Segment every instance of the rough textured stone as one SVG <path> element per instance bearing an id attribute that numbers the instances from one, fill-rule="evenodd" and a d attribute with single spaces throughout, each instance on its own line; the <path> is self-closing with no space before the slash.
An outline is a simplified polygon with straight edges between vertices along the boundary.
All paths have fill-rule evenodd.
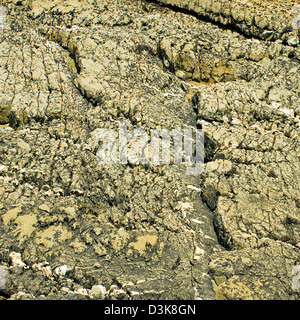
<path id="1" fill-rule="evenodd" d="M 212 21 L 226 27 L 232 27 L 248 36 L 253 36 L 265 40 L 273 40 L 280 39 L 292 43 L 299 44 L 299 31 L 294 26 L 299 20 L 297 17 L 297 11 L 293 8 L 298 5 L 298 1 L 272 0 L 262 1 L 252 0 L 235 0 L 231 1 L 211 0 L 156 0 L 156 2 L 193 13 L 201 17 L 207 18 Z"/>
<path id="2" fill-rule="evenodd" d="M 0 263 L 7 268 L 7 284 L 2 296 L 17 299 L 299 299 L 299 291 L 292 289 L 293 266 L 300 263 L 299 162 L 299 47 L 287 43 L 292 31 L 283 24 L 292 17 L 288 12 L 294 3 L 290 1 L 284 6 L 275 1 L 271 6 L 259 5 L 254 2 L 234 2 L 234 7 L 247 14 L 242 20 L 230 7 L 233 1 L 207 2 L 210 9 L 203 11 L 204 1 L 190 1 L 186 8 L 183 1 L 170 3 L 175 7 L 168 8 L 144 1 L 3 1 L 7 11 L 6 27 L 0 35 Z M 205 133 L 205 166 L 201 176 L 185 175 L 186 164 L 174 165 L 99 164 L 97 160 L 97 135 L 102 127 L 118 132 L 120 120 L 127 123 L 128 131 L 139 128 L 148 132 L 156 128 L 203 128 Z M 10 258 L 12 252 L 21 253 L 22 267 L 14 266 Z M 220 25 L 201 20 L 205 15 Z M 270 37 L 261 36 L 261 30 L 272 32 Z M 261 40 L 247 38 L 242 33 L 255 36 Z M 184 7 L 187 11 L 174 10 L 176 6 Z M 225 5 L 227 14 L 219 13 Z"/>

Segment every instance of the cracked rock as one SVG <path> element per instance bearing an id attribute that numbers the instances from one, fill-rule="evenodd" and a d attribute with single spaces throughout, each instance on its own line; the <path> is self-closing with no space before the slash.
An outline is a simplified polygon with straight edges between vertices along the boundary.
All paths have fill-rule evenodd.
<path id="1" fill-rule="evenodd" d="M 2 1 L 7 13 L 6 26 L 0 36 L 0 261 L 7 271 L 6 289 L 0 292 L 0 296 L 10 299 L 235 299 L 299 299 L 299 291 L 292 288 L 293 266 L 300 264 L 299 173 L 299 46 L 289 38 L 296 33 L 285 25 L 292 17 L 289 12 L 294 2 L 255 5 L 253 1 L 208 1 L 158 1 L 172 5 L 167 7 L 145 1 L 66 1 Z M 121 124 L 126 124 L 127 132 L 139 129 L 148 134 L 148 142 L 152 142 L 151 129 L 204 129 L 205 163 L 202 175 L 186 175 L 187 163 L 177 164 L 172 154 L 170 164 L 126 162 L 101 163 L 101 131 L 106 128 L 117 135 L 115 142 L 119 147 Z M 12 259 L 13 254 L 18 258 L 20 268 Z M 128 149 L 135 143 L 128 141 Z"/>
<path id="2" fill-rule="evenodd" d="M 295 22 L 294 22 L 296 11 L 294 8 L 298 3 L 295 1 L 268 1 L 261 3 L 253 0 L 249 1 L 243 0 L 226 1 L 212 0 L 197 0 L 193 1 L 185 0 L 156 0 L 155 2 L 170 6 L 176 10 L 182 10 L 185 12 L 189 12 L 208 19 L 220 25 L 227 27 L 232 27 L 248 36 L 253 36 L 265 40 L 272 40 L 281 39 L 286 41 L 290 44 L 299 43 L 299 30 L 294 28 Z"/>

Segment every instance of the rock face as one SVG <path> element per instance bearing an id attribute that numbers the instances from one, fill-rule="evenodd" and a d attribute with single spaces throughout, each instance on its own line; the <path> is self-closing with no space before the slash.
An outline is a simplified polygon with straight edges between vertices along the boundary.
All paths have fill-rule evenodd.
<path id="1" fill-rule="evenodd" d="M 298 31 L 291 28 L 293 1 L 268 1 L 265 5 L 254 1 L 159 1 L 172 7 L 141 1 L 56 1 L 2 1 L 7 13 L 5 29 L 0 31 L 0 191 L 0 264 L 7 269 L 6 285 L 0 295 L 12 299 L 300 299 L 298 286 L 293 286 L 293 266 L 300 264 L 299 131 L 299 62 Z M 205 165 L 201 175 L 186 175 L 186 164 L 101 164 L 97 161 L 98 133 L 104 128 L 118 132 L 120 122 L 126 123 L 128 131 L 142 129 L 149 133 L 151 129 L 203 129 L 205 134 Z M 12 257 L 18 257 L 19 263 L 13 262 Z"/>
<path id="2" fill-rule="evenodd" d="M 299 43 L 299 39 L 295 39 L 299 33 L 298 25 L 299 21 L 297 14 L 299 7 L 299 2 L 291 0 L 287 1 L 283 0 L 269 0 L 261 2 L 256 0 L 234 0 L 230 1 L 214 0 L 156 0 L 156 2 L 186 11 L 190 12 L 226 27 L 234 28 L 247 36 L 253 36 L 263 40 L 273 40 L 280 39 L 287 42 L 294 43 Z"/>

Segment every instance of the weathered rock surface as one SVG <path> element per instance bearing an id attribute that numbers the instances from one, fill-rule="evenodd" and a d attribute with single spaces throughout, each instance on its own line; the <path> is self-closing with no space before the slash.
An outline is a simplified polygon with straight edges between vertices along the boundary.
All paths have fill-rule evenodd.
<path id="1" fill-rule="evenodd" d="M 214 0 L 155 0 L 154 2 L 165 4 L 175 8 L 182 9 L 208 19 L 225 27 L 232 27 L 248 36 L 253 36 L 265 40 L 274 40 L 278 39 L 295 44 L 299 43 L 299 30 L 294 26 L 298 24 L 299 18 L 297 18 L 297 5 L 299 5 L 298 1 L 272 0 L 262 1 L 252 0 L 234 0 L 230 1 Z"/>
<path id="2" fill-rule="evenodd" d="M 6 288 L 1 295 L 13 299 L 299 299 L 299 290 L 292 288 L 293 266 L 300 263 L 299 132 L 299 47 L 288 43 L 291 30 L 283 25 L 290 19 L 289 10 L 295 4 L 290 0 L 284 8 L 274 2 L 274 10 L 262 5 L 258 15 L 258 3 L 251 1 L 237 3 L 250 17 L 239 19 L 234 12 L 219 15 L 214 0 L 209 10 L 200 14 L 227 26 L 234 25 L 244 33 L 265 40 L 249 39 L 234 30 L 226 30 L 189 14 L 141 1 L 57 1 L 4 1 L 7 11 L 6 27 L 0 35 L 0 244 L 0 263 L 7 268 Z M 185 175 L 186 165 L 116 164 L 102 165 L 97 162 L 98 132 L 102 127 L 118 132 L 120 121 L 127 122 L 128 131 L 139 127 L 147 132 L 155 128 L 203 128 L 205 133 L 205 167 L 201 176 Z M 200 13 L 194 8 L 205 2 L 189 1 L 189 8 L 181 1 L 178 6 Z M 261 30 L 273 31 L 269 39 L 261 36 Z M 12 261 L 12 257 L 18 257 L 18 263 Z M 254 14 L 262 19 L 253 19 Z"/>

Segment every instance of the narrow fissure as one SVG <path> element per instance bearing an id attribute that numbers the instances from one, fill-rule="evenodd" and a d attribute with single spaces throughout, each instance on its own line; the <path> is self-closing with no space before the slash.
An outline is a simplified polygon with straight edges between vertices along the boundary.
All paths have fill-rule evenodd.
<path id="1" fill-rule="evenodd" d="M 200 14 L 188 9 L 179 7 L 178 6 L 166 3 L 163 3 L 157 0 L 143 0 L 152 3 L 161 7 L 164 7 L 169 9 L 173 11 L 193 16 L 202 21 L 216 26 L 225 31 L 229 30 L 237 33 L 248 39 L 260 39 L 260 38 L 254 35 L 250 35 L 246 33 L 242 30 L 236 25 L 232 23 L 223 24 L 220 22 L 214 20 L 202 14 Z"/>

